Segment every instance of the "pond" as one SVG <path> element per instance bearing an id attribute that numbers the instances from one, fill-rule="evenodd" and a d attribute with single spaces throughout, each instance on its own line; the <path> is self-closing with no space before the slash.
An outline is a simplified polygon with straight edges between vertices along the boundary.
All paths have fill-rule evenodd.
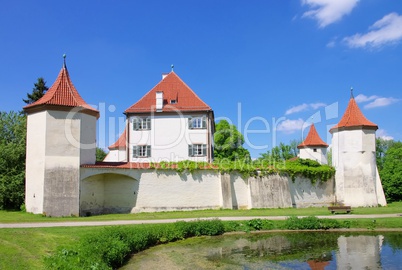
<path id="1" fill-rule="evenodd" d="M 273 233 L 241 234 L 210 237 L 198 237 L 164 245 L 157 246 L 135 255 L 122 269 L 214 269 L 356 269 L 402 269 L 402 234 L 398 232 L 392 232 L 376 233 L 372 232 L 362 233 L 307 232 L 292 232 L 290 233 Z"/>

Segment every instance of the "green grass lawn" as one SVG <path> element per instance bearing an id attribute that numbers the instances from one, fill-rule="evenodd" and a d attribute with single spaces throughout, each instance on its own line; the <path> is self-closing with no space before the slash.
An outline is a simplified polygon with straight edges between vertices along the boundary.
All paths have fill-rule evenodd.
<path id="1" fill-rule="evenodd" d="M 85 217 L 63 217 L 59 218 L 53 217 L 45 217 L 41 215 L 36 215 L 22 212 L 4 211 L 0 211 L 0 223 L 40 222 L 85 221 L 97 221 L 120 220 L 141 220 L 164 219 L 187 218 L 222 217 L 251 216 L 289 216 L 293 215 L 304 216 L 315 215 L 313 216 L 324 215 L 331 215 L 326 207 L 313 207 L 309 208 L 294 208 L 272 209 L 229 210 L 209 210 L 187 211 L 158 212 L 150 213 L 124 214 L 113 214 Z M 379 214 L 402 213 L 402 202 L 394 202 L 385 207 L 353 208 L 353 214 L 361 215 L 362 214 Z"/>

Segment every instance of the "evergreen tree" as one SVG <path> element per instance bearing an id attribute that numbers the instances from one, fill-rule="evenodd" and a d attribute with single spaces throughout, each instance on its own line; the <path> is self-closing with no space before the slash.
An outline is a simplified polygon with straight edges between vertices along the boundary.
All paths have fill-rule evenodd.
<path id="1" fill-rule="evenodd" d="M 23 100 L 26 104 L 30 104 L 38 100 L 47 92 L 48 88 L 46 85 L 46 80 L 45 82 L 44 78 L 40 77 L 41 78 L 38 78 L 36 83 L 34 83 L 34 87 L 31 94 L 27 93 L 27 99 L 23 99 Z"/>
<path id="2" fill-rule="evenodd" d="M 103 161 L 107 154 L 102 148 L 97 147 L 96 150 L 96 161 Z"/>
<path id="3" fill-rule="evenodd" d="M 232 161 L 237 160 L 243 160 L 250 161 L 251 159 L 249 151 L 242 146 L 244 143 L 244 138 L 242 134 L 238 131 L 235 125 L 231 125 L 227 120 L 220 120 L 216 125 L 216 130 L 214 136 L 214 156 L 215 160 L 227 159 Z"/>

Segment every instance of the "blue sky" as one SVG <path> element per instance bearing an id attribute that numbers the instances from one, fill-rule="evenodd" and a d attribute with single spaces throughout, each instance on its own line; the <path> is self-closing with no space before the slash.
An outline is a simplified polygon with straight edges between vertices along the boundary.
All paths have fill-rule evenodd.
<path id="1" fill-rule="evenodd" d="M 303 130 L 303 123 L 314 121 L 321 137 L 330 144 L 328 129 L 339 121 L 349 100 L 351 87 L 362 111 L 368 119 L 379 125 L 377 136 L 402 140 L 401 116 L 402 112 L 402 6 L 398 0 L 339 0 L 239 1 L 233 0 L 169 1 L 3 1 L 0 11 L 0 88 L 2 92 L 0 111 L 19 111 L 24 105 L 23 101 L 38 77 L 44 77 L 48 86 L 52 85 L 62 66 L 62 54 L 67 53 L 67 64 L 72 81 L 84 99 L 100 110 L 98 143 L 102 148 L 114 142 L 119 131 L 124 111 L 160 81 L 162 72 L 170 72 L 170 65 L 174 63 L 174 71 L 214 110 L 216 119 L 228 118 L 246 135 L 246 146 L 254 158 L 280 142 L 288 143 L 294 139 L 301 140 L 307 130 Z"/>

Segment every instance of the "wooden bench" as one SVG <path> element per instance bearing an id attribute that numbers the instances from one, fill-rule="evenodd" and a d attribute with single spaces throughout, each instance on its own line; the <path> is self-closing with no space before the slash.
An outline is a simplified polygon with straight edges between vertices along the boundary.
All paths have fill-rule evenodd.
<path id="1" fill-rule="evenodd" d="M 352 209 L 351 210 L 351 206 L 331 206 L 327 208 L 329 209 L 327 210 L 331 211 L 332 214 L 335 214 L 337 212 L 346 212 L 347 214 L 351 213 Z"/>

